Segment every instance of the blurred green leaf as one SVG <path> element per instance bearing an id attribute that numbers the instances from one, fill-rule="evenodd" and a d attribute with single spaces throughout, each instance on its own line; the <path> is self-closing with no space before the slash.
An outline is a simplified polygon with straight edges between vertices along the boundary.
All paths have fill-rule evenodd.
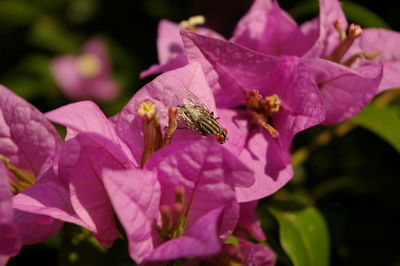
<path id="1" fill-rule="evenodd" d="M 231 235 L 225 242 L 225 244 L 230 244 L 236 247 L 238 247 L 239 243 L 238 245 L 238 241 L 237 237 L 236 237 L 233 235 Z"/>
<path id="2" fill-rule="evenodd" d="M 290 9 L 289 12 L 294 18 L 298 19 L 306 17 L 315 16 L 318 14 L 319 10 L 319 8 L 318 1 L 314 0 L 309 0 L 305 1 L 301 1 L 301 2 Z"/>
<path id="3" fill-rule="evenodd" d="M 359 24 L 364 27 L 368 27 L 383 28 L 390 29 L 390 26 L 378 15 L 372 11 L 361 5 L 348 1 L 342 1 L 342 7 L 348 21 Z M 297 19 L 310 17 L 318 15 L 319 10 L 318 1 L 314 0 L 309 0 L 301 2 L 295 6 L 289 11 L 291 15 Z"/>
<path id="4" fill-rule="evenodd" d="M 76 50 L 78 42 L 78 33 L 71 32 L 64 27 L 57 19 L 50 17 L 42 17 L 33 25 L 30 37 L 30 41 L 35 45 L 47 49 L 56 53 L 69 53 Z"/>
<path id="5" fill-rule="evenodd" d="M 370 105 L 365 108 L 360 114 L 353 118 L 353 122 L 373 132 L 379 136 L 390 144 L 400 153 L 400 113 L 398 109 L 393 107 L 388 106 L 382 107 L 374 106 Z"/>
<path id="6" fill-rule="evenodd" d="M 92 235 L 87 230 L 72 224 L 65 224 L 62 233 L 62 240 L 59 252 L 59 266 L 85 266 L 90 265 L 103 266 L 110 265 L 127 266 L 133 264 L 132 259 L 129 257 L 127 241 L 120 238 L 115 241 L 114 242 L 111 248 L 103 248 Z"/>
<path id="7" fill-rule="evenodd" d="M 344 11 L 349 22 L 352 22 L 360 24 L 362 26 L 366 27 L 383 28 L 390 29 L 390 26 L 379 16 L 375 13 L 361 5 L 348 1 L 343 1 L 342 3 L 343 7 L 343 11 Z"/>
<path id="8" fill-rule="evenodd" d="M 40 15 L 40 10 L 34 5 L 30 3 L 25 1 L 15 0 L 9 0 L 5 1 L 0 1 L 0 23 L 1 27 L 14 27 L 21 25 L 27 25 L 31 23 Z"/>
<path id="9" fill-rule="evenodd" d="M 269 210 L 277 220 L 279 225 L 279 234 L 281 245 L 292 261 L 295 266 L 322 266 L 329 265 L 329 254 L 330 246 L 328 229 L 323 217 L 315 207 L 309 206 L 301 209 L 295 208 L 269 208 Z"/>

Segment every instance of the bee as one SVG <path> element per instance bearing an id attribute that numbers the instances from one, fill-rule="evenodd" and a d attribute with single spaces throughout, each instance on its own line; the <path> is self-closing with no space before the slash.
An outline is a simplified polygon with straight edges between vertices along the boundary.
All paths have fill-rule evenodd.
<path id="1" fill-rule="evenodd" d="M 178 105 L 178 117 L 183 123 L 184 127 L 192 130 L 197 132 L 202 135 L 206 136 L 211 134 L 214 135 L 219 143 L 222 144 L 227 140 L 227 130 L 224 128 L 222 128 L 218 121 L 218 118 L 214 117 L 213 112 L 209 110 L 198 98 L 188 91 L 185 90 L 187 95 L 185 95 L 185 103 Z"/>

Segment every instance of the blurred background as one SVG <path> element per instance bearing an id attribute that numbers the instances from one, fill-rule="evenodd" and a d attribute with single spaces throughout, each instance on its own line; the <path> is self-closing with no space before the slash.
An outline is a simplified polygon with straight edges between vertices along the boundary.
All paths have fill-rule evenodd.
<path id="1" fill-rule="evenodd" d="M 0 0 L 0 83 L 24 98 L 43 112 L 53 109 L 70 102 L 62 93 L 50 71 L 50 62 L 54 57 L 65 54 L 77 54 L 85 42 L 94 36 L 101 36 L 106 42 L 112 66 L 112 77 L 121 89 L 121 93 L 115 101 L 98 103 L 107 115 L 114 115 L 125 105 L 132 95 L 153 77 L 139 80 L 139 73 L 158 61 L 156 48 L 157 26 L 160 19 L 167 19 L 178 23 L 194 15 L 205 15 L 207 26 L 229 38 L 237 22 L 252 4 L 252 0 L 113 0 Z M 279 224 L 266 208 L 277 199 L 295 199 L 308 204 L 313 204 L 322 214 L 328 227 L 330 240 L 330 265 L 400 265 L 399 196 L 400 192 L 399 147 L 400 110 L 398 91 L 388 92 L 389 96 L 382 95 L 376 106 L 389 106 L 391 119 L 386 120 L 387 113 L 372 112 L 350 122 L 334 127 L 317 127 L 301 133 L 296 138 L 293 146 L 296 177 L 278 194 L 260 201 L 259 212 L 264 228 L 268 235 L 268 242 L 279 254 L 278 265 L 294 265 L 280 246 Z M 349 21 L 365 27 L 378 27 L 400 31 L 400 8 L 393 7 L 391 1 L 343 1 L 343 7 Z M 24 248 L 21 253 L 10 261 L 9 265 L 25 265 L 37 263 L 41 265 L 57 265 L 64 255 L 61 248 L 73 244 L 64 242 L 62 236 L 58 236 L 43 244 Z M 92 246 L 87 249 L 98 255 L 96 260 L 86 261 L 80 265 L 101 265 L 98 258 L 102 258 L 102 264 L 131 265 L 124 242 L 117 242 L 109 252 Z M 314 0 L 297 1 L 293 0 L 281 0 L 280 5 L 300 23 L 318 14 L 318 3 Z M 373 122 L 383 120 L 390 126 L 386 127 Z"/>

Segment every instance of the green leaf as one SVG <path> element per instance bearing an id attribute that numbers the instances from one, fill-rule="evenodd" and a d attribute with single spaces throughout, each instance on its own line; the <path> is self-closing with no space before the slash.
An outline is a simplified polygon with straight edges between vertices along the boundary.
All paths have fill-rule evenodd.
<path id="1" fill-rule="evenodd" d="M 370 105 L 365 108 L 360 114 L 353 118 L 353 122 L 373 132 L 393 146 L 400 153 L 400 113 L 398 109 L 394 107 L 387 106 L 383 107 L 374 106 Z"/>
<path id="2" fill-rule="evenodd" d="M 363 6 L 349 1 L 343 1 L 342 4 L 344 13 L 345 13 L 348 21 L 351 22 L 357 23 L 364 27 L 373 28 L 371 27 L 378 28 L 383 28 L 390 29 L 390 26 L 379 16 L 375 13 Z"/>
<path id="3" fill-rule="evenodd" d="M 238 247 L 239 243 L 238 245 L 238 241 L 237 237 L 236 237 L 233 235 L 231 235 L 225 242 L 225 244 L 230 244 L 236 247 Z"/>
<path id="4" fill-rule="evenodd" d="M 383 28 L 390 29 L 390 26 L 378 15 L 372 11 L 361 5 L 348 1 L 342 1 L 342 7 L 348 21 L 350 22 L 359 24 L 364 27 L 368 27 Z M 293 17 L 297 19 L 306 18 L 318 15 L 319 10 L 318 1 L 314 0 L 305 0 L 307 1 L 302 1 L 289 10 L 289 12 Z"/>
<path id="5" fill-rule="evenodd" d="M 315 207 L 311 206 L 300 208 L 298 207 L 290 209 L 286 208 L 269 208 L 269 210 L 279 223 L 279 234 L 281 245 L 292 261 L 295 266 L 324 266 L 329 265 L 329 254 L 330 246 L 328 229 L 323 217 Z"/>

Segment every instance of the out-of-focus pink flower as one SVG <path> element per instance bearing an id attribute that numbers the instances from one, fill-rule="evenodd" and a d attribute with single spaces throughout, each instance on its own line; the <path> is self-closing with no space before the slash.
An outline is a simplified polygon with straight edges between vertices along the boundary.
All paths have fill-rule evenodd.
<path id="1" fill-rule="evenodd" d="M 62 143 L 61 139 L 53 126 L 37 109 L 4 87 L 0 85 L 0 132 L 2 136 L 0 143 L 0 166 L 2 170 L 1 198 L 4 209 L 1 220 L 7 221 L 8 227 L 2 227 L 10 231 L 0 235 L 10 237 L 15 234 L 15 241 L 0 241 L 6 245 L 10 245 L 7 249 L 16 251 L 17 245 L 33 244 L 44 241 L 58 232 L 64 221 L 82 224 L 71 208 L 68 195 L 68 187 L 55 174 L 53 167 L 53 160 Z M 10 188 L 15 196 L 10 198 Z M 11 248 L 15 243 L 15 248 Z"/>
<path id="2" fill-rule="evenodd" d="M 107 54 L 105 42 L 100 37 L 96 37 L 89 40 L 83 47 L 79 55 L 65 55 L 57 57 L 51 62 L 51 69 L 57 83 L 65 95 L 69 98 L 73 100 L 93 99 L 103 101 L 109 101 L 115 99 L 119 94 L 120 89 L 111 78 L 111 64 Z"/>

